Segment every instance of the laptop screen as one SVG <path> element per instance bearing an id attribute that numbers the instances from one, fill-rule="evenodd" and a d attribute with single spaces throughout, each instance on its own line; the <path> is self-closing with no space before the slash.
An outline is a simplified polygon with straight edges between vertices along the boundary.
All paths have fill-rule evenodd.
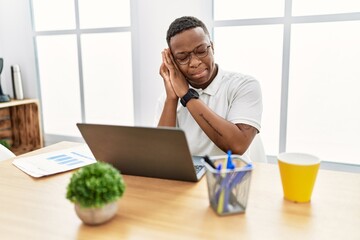
<path id="1" fill-rule="evenodd" d="M 204 168 L 197 173 L 194 166 L 194 161 L 189 149 L 185 134 L 181 129 L 175 128 L 160 128 L 140 127 L 96 124 L 95 124 L 78 123 L 77 125 L 85 141 L 88 145 L 97 160 L 107 162 L 119 169 L 122 174 L 188 181 L 197 181 L 206 173 Z M 196 165 L 202 165 L 200 157 L 196 158 Z"/>

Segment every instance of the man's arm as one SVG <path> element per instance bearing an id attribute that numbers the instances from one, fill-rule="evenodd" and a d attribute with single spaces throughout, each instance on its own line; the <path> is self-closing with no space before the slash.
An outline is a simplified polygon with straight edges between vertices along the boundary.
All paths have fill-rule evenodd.
<path id="1" fill-rule="evenodd" d="M 178 100 L 170 99 L 166 99 L 165 102 L 163 110 L 159 121 L 158 126 L 162 126 L 175 127 L 176 125 L 176 113 Z"/>
<path id="2" fill-rule="evenodd" d="M 221 149 L 225 152 L 231 150 L 234 154 L 238 154 L 242 155 L 247 150 L 253 139 L 257 133 L 257 129 L 249 125 L 245 124 L 234 124 L 221 117 L 214 112 L 205 104 L 199 99 L 191 99 L 186 106 L 193 117 L 198 124 L 208 137 Z"/>

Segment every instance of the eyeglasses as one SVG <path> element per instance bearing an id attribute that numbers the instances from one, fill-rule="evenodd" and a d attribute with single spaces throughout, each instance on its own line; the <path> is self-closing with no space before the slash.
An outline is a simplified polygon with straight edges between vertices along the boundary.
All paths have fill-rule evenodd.
<path id="1" fill-rule="evenodd" d="M 189 63 L 191 58 L 191 53 L 195 53 L 193 54 L 198 58 L 203 58 L 207 56 L 209 51 L 209 47 L 211 47 L 211 45 L 200 45 L 192 51 L 190 52 L 185 52 L 179 53 L 175 55 L 174 56 L 175 59 L 179 64 L 184 65 Z"/>

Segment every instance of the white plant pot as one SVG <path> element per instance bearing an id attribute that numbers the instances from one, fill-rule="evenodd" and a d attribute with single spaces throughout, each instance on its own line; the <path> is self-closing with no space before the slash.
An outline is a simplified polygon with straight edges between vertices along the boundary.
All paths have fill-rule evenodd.
<path id="1" fill-rule="evenodd" d="M 117 201 L 110 203 L 101 208 L 84 208 L 80 206 L 77 204 L 75 204 L 75 210 L 78 216 L 85 224 L 92 225 L 96 225 L 101 224 L 108 221 L 116 215 L 118 209 L 118 205 Z"/>

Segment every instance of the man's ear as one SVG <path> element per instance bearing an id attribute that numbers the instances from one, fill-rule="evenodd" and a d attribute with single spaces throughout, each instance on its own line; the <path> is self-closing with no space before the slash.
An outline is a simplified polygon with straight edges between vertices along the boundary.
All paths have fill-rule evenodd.
<path id="1" fill-rule="evenodd" d="M 214 43 L 211 41 L 210 41 L 212 52 L 213 50 L 213 55 L 214 53 Z"/>

